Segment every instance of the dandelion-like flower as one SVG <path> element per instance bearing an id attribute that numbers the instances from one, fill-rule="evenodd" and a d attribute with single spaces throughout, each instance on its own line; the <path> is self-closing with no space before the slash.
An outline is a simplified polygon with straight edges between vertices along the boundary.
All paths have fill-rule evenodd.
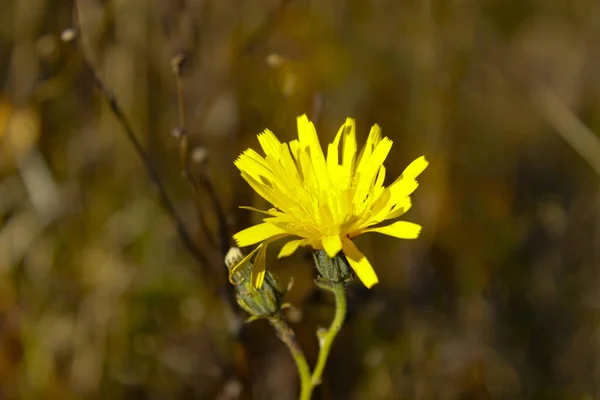
<path id="1" fill-rule="evenodd" d="M 249 148 L 234 161 L 242 176 L 259 195 L 275 207 L 265 211 L 244 207 L 268 215 L 261 223 L 241 231 L 233 236 L 240 247 L 261 243 L 252 252 L 231 269 L 231 273 L 255 256 L 252 280 L 257 287 L 261 287 L 265 273 L 265 255 L 268 244 L 279 239 L 292 236 L 300 237 L 287 242 L 278 254 L 279 258 L 291 255 L 301 246 L 310 246 L 315 249 L 324 250 L 331 259 L 342 250 L 350 265 L 364 285 L 370 288 L 379 281 L 367 257 L 352 243 L 352 238 L 367 232 L 376 232 L 403 239 L 416 239 L 421 231 L 421 226 L 407 221 L 398 221 L 386 226 L 375 226 L 385 221 L 398 218 L 411 208 L 410 194 L 419 186 L 416 177 L 429 165 L 424 156 L 419 157 L 406 168 L 400 177 L 387 187 L 383 186 L 386 170 L 383 164 L 392 146 L 392 141 L 386 137 L 382 137 L 380 128 L 377 124 L 371 128 L 366 144 L 358 156 L 354 120 L 349 117 L 340 128 L 333 142 L 328 145 L 326 158 L 321 148 L 315 127 L 304 114 L 297 119 L 298 139 L 282 144 L 271 131 L 267 130 L 257 136 L 266 157 Z M 340 163 L 340 142 L 342 145 Z"/>

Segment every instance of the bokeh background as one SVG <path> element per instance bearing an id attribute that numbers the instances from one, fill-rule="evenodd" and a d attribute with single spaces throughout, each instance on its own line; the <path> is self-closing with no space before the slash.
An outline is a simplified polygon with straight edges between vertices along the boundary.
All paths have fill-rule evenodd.
<path id="1" fill-rule="evenodd" d="M 232 162 L 243 149 L 257 146 L 256 134 L 268 126 L 284 141 L 295 137 L 295 117 L 307 112 L 326 143 L 348 115 L 357 119 L 359 142 L 376 122 L 395 143 L 387 164 L 389 177 L 398 176 L 409 162 L 423 153 L 431 160 L 406 218 L 424 225 L 423 236 L 414 242 L 373 235 L 359 238 L 359 243 L 377 270 L 382 282 L 370 291 L 355 283 L 348 290 L 350 306 L 347 322 L 336 343 L 316 399 L 600 399 L 600 143 L 600 4 L 594 0 L 409 0 L 405 1 L 275 0 L 78 0 L 79 46 L 61 41 L 61 32 L 74 26 L 72 0 L 2 0 L 0 7 L 0 399 L 294 399 L 297 393 L 296 371 L 289 355 L 265 321 L 243 325 L 244 314 L 232 305 L 223 265 L 223 223 L 230 235 L 261 218 L 238 205 L 266 206 L 241 179 Z M 269 267 L 283 283 L 295 278 L 288 300 L 297 308 L 289 316 L 311 363 L 316 359 L 316 326 L 327 326 L 333 311 L 331 299 L 315 290 L 309 252 L 279 262 L 270 254 Z M 193 256 L 181 240 L 130 140 L 98 90 L 86 61 L 114 93 L 201 256 Z M 177 82 L 170 60 L 184 56 L 180 77 L 186 135 L 180 129 Z M 225 215 L 218 217 L 213 194 Z"/>

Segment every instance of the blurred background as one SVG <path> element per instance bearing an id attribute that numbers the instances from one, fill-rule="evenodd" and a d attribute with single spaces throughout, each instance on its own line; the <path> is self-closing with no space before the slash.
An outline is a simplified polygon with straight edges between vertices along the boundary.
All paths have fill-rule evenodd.
<path id="1" fill-rule="evenodd" d="M 72 0 L 3 0 L 0 6 L 0 399 L 295 399 L 297 389 L 296 370 L 287 351 L 264 320 L 244 325 L 245 316 L 232 303 L 222 259 L 231 235 L 261 219 L 238 205 L 265 207 L 232 166 L 234 158 L 247 147 L 259 148 L 255 135 L 268 126 L 284 141 L 295 137 L 295 117 L 305 112 L 313 119 L 324 143 L 330 141 L 346 116 L 356 117 L 360 144 L 376 122 L 395 143 L 387 163 L 390 180 L 421 153 L 431 160 L 406 218 L 425 227 L 418 241 L 401 241 L 373 234 L 357 239 L 379 274 L 381 283 L 370 291 L 355 283 L 349 288 L 349 319 L 336 342 L 316 399 L 563 399 L 588 400 L 600 398 L 600 144 L 596 133 L 600 129 L 600 4 L 594 0 L 409 0 L 405 1 L 277 0 L 77 0 L 80 38 L 75 44 L 60 40 L 63 30 L 76 27 Z M 277 262 L 275 245 L 267 264 L 283 285 L 294 276 L 294 285 L 287 299 L 298 309 L 289 317 L 312 364 L 317 352 L 315 329 L 330 323 L 333 299 L 316 291 L 309 251 Z M 146 155 L 146 167 L 96 84 L 90 65 L 115 95 Z M 191 238 L 186 245 L 160 199 L 156 176 Z M 173 57 L 182 58 L 179 84 L 173 71 Z M 183 131 L 178 98 L 186 118 Z"/>

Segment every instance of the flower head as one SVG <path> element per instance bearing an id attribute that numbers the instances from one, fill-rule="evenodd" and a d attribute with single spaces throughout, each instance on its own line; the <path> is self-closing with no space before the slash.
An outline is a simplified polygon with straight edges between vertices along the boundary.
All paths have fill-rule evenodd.
<path id="1" fill-rule="evenodd" d="M 410 222 L 398 221 L 389 225 L 376 227 L 381 222 L 397 218 L 406 212 L 411 206 L 410 195 L 419 186 L 415 178 L 429 165 L 423 155 L 413 161 L 393 183 L 384 188 L 386 170 L 383 164 L 392 146 L 392 140 L 382 136 L 378 125 L 372 126 L 365 146 L 358 155 L 354 120 L 348 118 L 340 128 L 333 142 L 328 145 L 326 158 L 323 152 L 314 125 L 303 115 L 297 118 L 298 139 L 282 144 L 271 131 L 267 130 L 257 136 L 266 157 L 248 148 L 235 162 L 243 177 L 255 191 L 275 207 L 265 211 L 244 207 L 267 214 L 262 223 L 238 232 L 234 237 L 239 247 L 260 243 L 258 247 L 231 269 L 232 273 L 256 254 L 252 279 L 257 288 L 261 286 L 265 273 L 265 253 L 268 244 L 283 237 L 295 236 L 299 238 L 288 241 L 281 249 L 278 258 L 289 256 L 301 246 L 310 246 L 318 250 L 325 250 L 330 258 L 343 251 L 350 265 L 364 285 L 370 288 L 379 281 L 370 263 L 354 244 L 351 239 L 363 233 L 376 232 L 399 238 L 412 239 L 419 237 L 421 226 Z"/>

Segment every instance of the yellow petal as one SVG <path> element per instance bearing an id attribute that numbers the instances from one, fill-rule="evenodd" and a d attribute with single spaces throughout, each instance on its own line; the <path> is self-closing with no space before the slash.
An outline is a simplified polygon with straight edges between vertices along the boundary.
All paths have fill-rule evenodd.
<path id="1" fill-rule="evenodd" d="M 262 156 L 252 149 L 247 149 L 234 161 L 234 165 L 242 172 L 251 176 L 258 181 L 264 181 L 260 178 L 265 178 L 272 182 L 273 178 L 273 173 L 269 168 L 266 161 Z"/>
<path id="2" fill-rule="evenodd" d="M 314 124 L 308 119 L 306 115 L 303 115 L 297 118 L 297 126 L 299 137 L 300 145 L 304 148 L 308 147 L 310 151 L 310 158 L 314 165 L 315 170 L 321 172 L 325 172 L 325 168 L 326 164 L 324 156 L 318 137 Z"/>
<path id="3" fill-rule="evenodd" d="M 258 246 L 251 252 L 240 261 L 231 268 L 229 274 L 229 279 L 232 284 L 236 283 L 232 281 L 232 277 L 235 272 L 241 267 L 247 263 L 263 246 L 262 242 L 259 246 Z"/>
<path id="4" fill-rule="evenodd" d="M 295 160 L 292 156 L 292 154 L 288 144 L 281 144 L 281 156 L 279 160 L 281 166 L 285 172 L 291 185 L 301 186 L 302 182 L 298 170 L 298 166 Z"/>
<path id="5" fill-rule="evenodd" d="M 398 238 L 405 239 L 416 239 L 419 235 L 421 231 L 422 227 L 419 225 L 411 222 L 405 221 L 398 221 L 394 223 L 387 226 L 374 228 L 369 228 L 364 230 L 364 232 L 375 232 L 380 233 Z"/>
<path id="6" fill-rule="evenodd" d="M 401 203 L 396 204 L 395 208 L 391 211 L 389 213 L 384 219 L 394 219 L 398 217 L 399 217 L 405 213 L 412 207 L 412 203 L 410 197 L 406 197 Z"/>
<path id="7" fill-rule="evenodd" d="M 429 164 L 424 155 L 422 156 L 412 162 L 403 172 L 398 179 L 395 180 L 388 188 L 392 194 L 391 201 L 393 203 L 398 203 L 402 201 L 404 197 L 409 196 L 418 187 L 418 183 L 415 179 Z"/>
<path id="8" fill-rule="evenodd" d="M 305 187 L 310 188 L 316 188 L 317 178 L 317 174 L 314 168 L 309 152 L 301 148 L 299 155 L 298 163 L 299 163 L 300 170 Z"/>
<path id="9" fill-rule="evenodd" d="M 357 170 L 359 170 L 365 162 L 368 162 L 374 150 L 379 143 L 381 139 L 381 131 L 380 126 L 376 124 L 371 127 L 371 129 L 365 145 L 361 151 L 357 159 Z"/>
<path id="10" fill-rule="evenodd" d="M 390 202 L 394 204 L 400 203 L 406 197 L 410 195 L 417 189 L 419 185 L 417 181 L 413 178 L 406 178 L 402 176 L 388 187 L 391 194 Z"/>
<path id="11" fill-rule="evenodd" d="M 272 208 L 268 210 L 262 210 L 249 206 L 239 206 L 239 208 L 248 210 L 268 215 L 273 216 L 278 216 L 283 214 L 285 214 L 281 212 L 274 208 Z"/>
<path id="12" fill-rule="evenodd" d="M 339 153 L 339 144 L 343 134 L 354 122 L 351 118 L 347 118 L 344 123 L 340 127 L 332 143 L 338 151 Z"/>
<path id="13" fill-rule="evenodd" d="M 383 189 L 377 200 L 374 201 L 371 207 L 372 216 L 360 226 L 360 230 L 367 227 L 376 225 L 385 220 L 396 218 L 408 211 L 411 206 L 411 202 L 410 197 L 402 197 L 399 203 L 392 200 L 390 189 L 388 189 Z"/>
<path id="14" fill-rule="evenodd" d="M 328 146 L 326 164 L 327 162 L 327 171 L 330 178 L 332 182 L 336 183 L 336 173 L 339 168 L 338 161 L 338 149 L 332 142 Z"/>
<path id="15" fill-rule="evenodd" d="M 385 166 L 381 165 L 377 174 L 376 180 L 373 186 L 371 195 L 374 203 L 378 203 L 377 202 L 382 196 L 386 192 L 390 192 L 385 190 L 384 185 L 385 178 L 386 174 L 386 170 Z M 384 206 L 387 205 L 388 197 Z M 375 211 L 373 211 L 373 215 L 375 215 Z"/>
<path id="16" fill-rule="evenodd" d="M 264 279 L 266 267 L 266 247 L 272 242 L 290 235 L 286 234 L 278 234 L 266 240 L 258 246 L 248 255 L 230 269 L 229 278 L 230 282 L 235 285 L 240 282 L 234 282 L 232 279 L 233 274 L 241 267 L 247 263 L 250 259 L 256 255 L 253 265 L 253 269 L 251 273 L 251 279 L 255 286 L 260 288 Z"/>
<path id="17" fill-rule="evenodd" d="M 378 124 L 374 124 L 371 128 L 369 134 L 366 144 L 372 146 L 373 149 L 378 144 L 381 139 L 381 129 L 379 125 Z"/>
<path id="18" fill-rule="evenodd" d="M 278 258 L 288 257 L 289 256 L 295 252 L 298 248 L 298 247 L 309 244 L 311 242 L 307 239 L 300 239 L 296 240 L 292 240 L 288 242 L 283 246 L 278 255 Z"/>
<path id="19" fill-rule="evenodd" d="M 241 175 L 244 180 L 262 197 L 274 206 L 280 208 L 281 206 L 278 201 L 278 198 L 274 192 L 273 189 L 261 183 L 255 179 L 251 176 L 244 172 L 242 172 Z"/>
<path id="20" fill-rule="evenodd" d="M 279 161 L 281 150 L 281 143 L 271 131 L 266 128 L 262 133 L 257 136 L 260 144 L 262 148 L 266 155 L 275 157 Z"/>
<path id="21" fill-rule="evenodd" d="M 358 183 L 354 198 L 354 202 L 357 204 L 362 204 L 364 200 L 373 187 L 377 174 L 392 147 L 392 141 L 387 137 L 381 140 L 369 158 L 364 160 L 358 167 L 355 174 L 358 176 Z"/>
<path id="22" fill-rule="evenodd" d="M 288 233 L 285 230 L 274 225 L 269 223 L 262 223 L 243 230 L 235 234 L 233 237 L 236 242 L 238 246 L 243 247 L 258 243 L 275 236 Z"/>
<path id="23" fill-rule="evenodd" d="M 343 239 L 343 251 L 349 263 L 363 284 L 368 288 L 370 288 L 378 283 L 377 275 L 366 257 L 358 249 L 350 239 Z"/>
<path id="24" fill-rule="evenodd" d="M 377 144 L 371 156 L 371 157 L 368 161 L 376 166 L 375 170 L 376 169 L 383 164 L 388 155 L 393 143 L 389 138 L 385 137 Z"/>
<path id="25" fill-rule="evenodd" d="M 384 165 L 381 165 L 378 171 L 376 181 L 374 185 L 374 197 L 376 198 L 380 195 L 383 188 L 384 183 L 386 174 L 386 169 Z"/>
<path id="26" fill-rule="evenodd" d="M 429 164 L 425 157 L 426 156 L 421 156 L 409 164 L 409 166 L 402 172 L 402 177 L 406 178 L 410 178 L 414 179 L 424 171 Z"/>
<path id="27" fill-rule="evenodd" d="M 316 133 L 314 130 L 314 126 L 310 127 L 311 123 L 305 113 L 297 118 L 297 126 L 299 143 L 302 148 L 309 147 L 316 138 Z"/>
<path id="28" fill-rule="evenodd" d="M 264 244 L 257 253 L 252 270 L 251 275 L 251 280 L 253 285 L 257 288 L 261 288 L 263 283 L 266 270 L 266 251 L 268 243 L 264 243 Z"/>
<path id="29" fill-rule="evenodd" d="M 293 140 L 288 143 L 288 145 L 289 149 L 292 156 L 295 161 L 297 161 L 299 157 L 298 157 L 300 149 L 300 144 L 298 140 Z"/>
<path id="30" fill-rule="evenodd" d="M 350 119 L 347 119 L 345 123 L 340 127 L 335 137 L 333 142 L 328 146 L 327 159 L 328 168 L 330 164 L 331 165 L 339 165 L 339 145 L 342 135 L 347 128 L 346 127 L 349 123 Z"/>
<path id="31" fill-rule="evenodd" d="M 357 148 L 355 130 L 355 123 L 353 119 L 347 118 L 345 123 L 343 127 L 344 129 L 342 135 L 343 140 L 342 163 L 343 169 L 347 176 L 351 176 L 353 173 L 354 165 L 356 157 Z"/>
<path id="32" fill-rule="evenodd" d="M 323 238 L 322 243 L 324 249 L 327 253 L 330 258 L 335 257 L 342 249 L 342 241 L 339 235 L 331 235 Z"/>

